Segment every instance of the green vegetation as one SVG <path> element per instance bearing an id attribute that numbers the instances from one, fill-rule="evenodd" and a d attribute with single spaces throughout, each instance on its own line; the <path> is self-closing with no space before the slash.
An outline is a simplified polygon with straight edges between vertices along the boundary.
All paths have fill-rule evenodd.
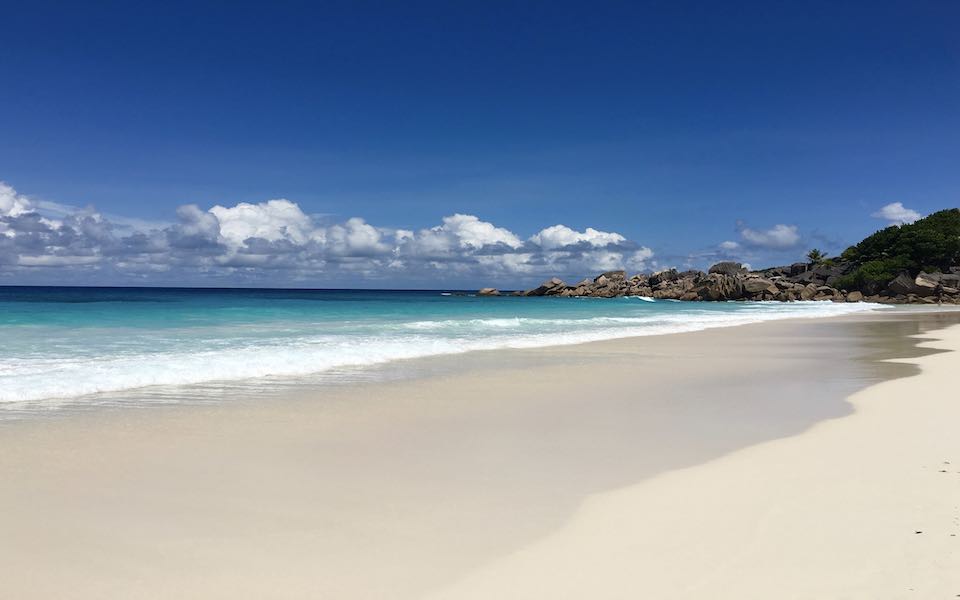
<path id="1" fill-rule="evenodd" d="M 900 273 L 905 271 L 914 277 L 921 271 L 947 271 L 951 266 L 960 265 L 960 209 L 948 209 L 930 215 L 911 224 L 889 227 L 877 232 L 844 251 L 840 258 L 857 266 L 851 272 L 836 282 L 837 286 L 849 289 L 857 289 L 872 293 L 880 290 Z"/>
<path id="2" fill-rule="evenodd" d="M 815 248 L 809 251 L 806 255 L 811 264 L 817 265 L 823 263 L 826 259 L 826 254 L 820 250 Z"/>

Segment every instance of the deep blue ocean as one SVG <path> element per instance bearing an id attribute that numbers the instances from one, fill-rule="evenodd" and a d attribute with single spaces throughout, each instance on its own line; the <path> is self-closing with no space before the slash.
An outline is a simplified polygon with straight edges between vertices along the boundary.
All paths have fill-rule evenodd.
<path id="1" fill-rule="evenodd" d="M 636 298 L 603 299 L 484 297 L 440 291 L 0 287 L 0 404 L 51 399 L 95 400 L 98 394 L 197 384 L 211 387 L 293 379 L 346 368 L 368 369 L 403 359 L 505 348 L 523 348 L 695 330 L 782 318 L 826 316 L 880 308 L 868 304 L 800 303 L 686 303 Z"/>

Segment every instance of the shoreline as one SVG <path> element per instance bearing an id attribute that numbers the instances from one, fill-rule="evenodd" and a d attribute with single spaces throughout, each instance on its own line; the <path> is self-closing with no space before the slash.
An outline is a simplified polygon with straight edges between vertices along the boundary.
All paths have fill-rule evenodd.
<path id="1" fill-rule="evenodd" d="M 785 320 L 653 337 L 627 338 L 576 345 L 445 357 L 425 379 L 362 383 L 316 395 L 274 401 L 92 412 L 75 419 L 38 420 L 0 429 L 0 476 L 19 485 L 0 494 L 0 561 L 16 574 L 7 587 L 23 598 L 71 597 L 277 597 L 276 582 L 283 581 L 283 597 L 419 598 L 462 580 L 474 571 L 561 529 L 587 498 L 701 464 L 758 444 L 803 434 L 818 423 L 850 413 L 844 397 L 870 383 L 912 374 L 912 365 L 880 363 L 876 359 L 926 354 L 904 336 L 960 320 L 960 313 L 903 311 L 824 319 Z"/>
<path id="2" fill-rule="evenodd" d="M 877 305 L 874 309 L 854 309 L 850 312 L 830 315 L 810 314 L 778 315 L 774 313 L 752 321 L 748 315 L 728 322 L 697 323 L 688 327 L 671 323 L 666 330 L 636 326 L 628 332 L 576 332 L 578 339 L 553 341 L 543 344 L 534 344 L 523 338 L 503 342 L 502 346 L 484 347 L 405 358 L 391 358 L 377 363 L 349 365 L 298 375 L 268 375 L 246 379 L 216 380 L 178 384 L 160 384 L 96 392 L 77 396 L 42 398 L 0 402 L 0 428 L 9 423 L 37 418 L 55 418 L 94 411 L 149 408 L 229 402 L 234 402 L 239 398 L 250 400 L 266 397 L 272 400 L 314 394 L 370 381 L 384 383 L 413 379 L 461 369 L 462 363 L 485 362 L 474 358 L 486 354 L 517 356 L 522 362 L 524 353 L 641 338 L 656 338 L 772 322 L 777 323 L 826 321 L 859 315 L 930 314 L 960 313 L 960 308 L 923 306 L 893 307 Z M 822 303 L 810 303 L 812 307 Z"/>
<path id="3" fill-rule="evenodd" d="M 950 391 L 960 346 L 960 323 L 919 336 L 918 346 L 935 351 L 922 357 L 887 359 L 891 362 L 918 366 L 919 373 L 876 383 L 851 395 L 852 414 L 817 423 L 802 433 L 745 448 L 693 467 L 666 472 L 638 484 L 589 497 L 558 532 L 483 567 L 429 598 L 446 599 L 551 597 L 556 598 L 748 598 L 946 598 L 960 595 L 960 441 L 954 429 L 960 406 Z"/>

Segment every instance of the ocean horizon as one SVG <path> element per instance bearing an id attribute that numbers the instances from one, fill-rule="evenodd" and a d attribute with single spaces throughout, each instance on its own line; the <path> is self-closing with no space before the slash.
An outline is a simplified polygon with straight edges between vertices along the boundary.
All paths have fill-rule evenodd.
<path id="1" fill-rule="evenodd" d="M 0 407 L 16 409 L 31 403 L 54 409 L 61 405 L 97 405 L 108 395 L 111 403 L 135 402 L 145 394 L 176 390 L 171 396 L 215 395 L 235 386 L 281 385 L 319 376 L 330 382 L 407 359 L 460 354 L 469 351 L 546 347 L 628 337 L 675 333 L 795 317 L 821 317 L 881 309 L 879 305 L 824 302 L 675 302 L 636 297 L 602 299 L 586 298 L 480 297 L 462 290 L 375 290 L 276 288 L 98 287 L 56 287 L 0 286 L 0 389 Z M 191 392 L 183 386 L 202 386 Z"/>

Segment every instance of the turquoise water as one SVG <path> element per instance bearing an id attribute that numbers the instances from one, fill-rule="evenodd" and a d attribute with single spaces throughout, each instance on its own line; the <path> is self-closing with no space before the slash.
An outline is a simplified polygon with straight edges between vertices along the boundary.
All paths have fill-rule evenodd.
<path id="1" fill-rule="evenodd" d="M 875 305 L 826 303 L 685 303 L 644 299 L 484 298 L 433 291 L 284 290 L 114 288 L 48 288 L 0 287 L 0 404 L 66 398 L 95 401 L 97 394 L 196 384 L 237 386 L 264 380 L 289 380 L 345 368 L 369 368 L 403 359 L 491 349 L 533 347 L 694 330 L 800 316 L 818 317 L 879 308 Z"/>

